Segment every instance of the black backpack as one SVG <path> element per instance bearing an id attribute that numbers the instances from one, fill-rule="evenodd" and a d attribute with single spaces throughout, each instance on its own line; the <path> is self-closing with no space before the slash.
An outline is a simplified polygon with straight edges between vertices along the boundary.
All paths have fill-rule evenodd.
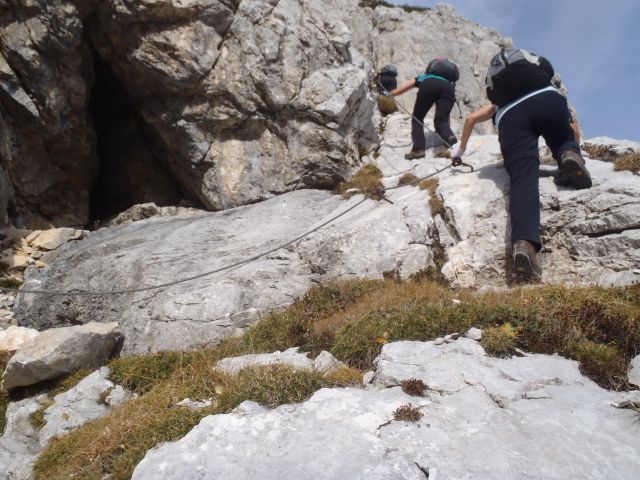
<path id="1" fill-rule="evenodd" d="M 442 77 L 448 80 L 453 83 L 457 82 L 460 77 L 459 67 L 455 63 L 448 59 L 444 58 L 436 58 L 431 61 L 428 65 L 425 72 L 428 74 L 435 75 Z"/>
<path id="2" fill-rule="evenodd" d="M 501 106 L 527 93 L 549 85 L 554 73 L 553 67 L 546 58 L 522 49 L 510 48 L 503 48 L 491 61 L 485 80 L 487 96 L 494 104 Z"/>

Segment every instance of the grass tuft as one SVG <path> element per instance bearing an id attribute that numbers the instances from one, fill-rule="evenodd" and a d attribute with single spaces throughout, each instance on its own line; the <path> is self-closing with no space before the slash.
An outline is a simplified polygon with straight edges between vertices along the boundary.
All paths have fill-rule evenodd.
<path id="1" fill-rule="evenodd" d="M 436 178 L 431 178 L 420 182 L 419 187 L 420 189 L 428 191 L 430 198 L 429 203 L 432 215 L 433 216 L 440 215 L 444 218 L 445 213 L 445 209 L 443 201 L 437 193 L 437 189 L 439 185 L 439 180 Z"/>
<path id="2" fill-rule="evenodd" d="M 491 327 L 484 330 L 481 342 L 482 345 L 489 354 L 502 357 L 507 357 L 513 354 L 517 345 L 518 331 L 510 323 L 506 323 L 498 327 Z"/>
<path id="3" fill-rule="evenodd" d="M 349 198 L 357 193 L 361 193 L 371 198 L 377 198 L 380 194 L 377 192 L 384 190 L 381 181 L 383 175 L 379 168 L 372 164 L 368 164 L 359 169 L 350 180 L 341 184 L 337 188 L 337 192 L 345 198 Z M 358 192 L 350 192 L 351 189 L 356 189 Z"/>
<path id="4" fill-rule="evenodd" d="M 397 104 L 393 98 L 389 96 L 379 95 L 377 98 L 377 102 L 378 108 L 382 115 L 386 116 L 391 114 L 397 112 L 398 110 Z"/>
<path id="5" fill-rule="evenodd" d="M 402 383 L 402 388 L 403 392 L 409 395 L 414 396 L 424 396 L 426 389 L 427 391 L 427 386 L 422 380 L 413 378 L 413 379 L 404 380 Z"/>
<path id="6" fill-rule="evenodd" d="M 394 412 L 394 420 L 398 421 L 413 422 L 417 422 L 422 418 L 423 414 L 418 408 L 413 406 L 409 404 L 405 404 L 397 408 Z"/>
<path id="7" fill-rule="evenodd" d="M 111 371 L 110 378 L 113 382 L 119 384 L 128 389 L 136 393 L 141 394 L 147 393 L 151 388 L 161 382 L 170 378 L 176 369 L 187 366 L 189 360 L 189 356 L 183 353 L 169 352 L 164 352 L 150 355 L 127 357 L 113 360 L 109 365 Z"/>
<path id="8" fill-rule="evenodd" d="M 614 161 L 614 169 L 617 171 L 630 171 L 634 173 L 640 173 L 640 152 L 636 152 L 628 155 L 623 156 L 619 158 Z"/>
<path id="9" fill-rule="evenodd" d="M 446 149 L 442 149 L 434 153 L 434 158 L 438 158 L 449 159 L 451 158 L 450 155 L 449 151 Z"/>
<path id="10" fill-rule="evenodd" d="M 415 175 L 412 173 L 404 173 L 400 178 L 398 182 L 398 186 L 411 185 L 415 185 L 419 182 L 419 178 Z"/>

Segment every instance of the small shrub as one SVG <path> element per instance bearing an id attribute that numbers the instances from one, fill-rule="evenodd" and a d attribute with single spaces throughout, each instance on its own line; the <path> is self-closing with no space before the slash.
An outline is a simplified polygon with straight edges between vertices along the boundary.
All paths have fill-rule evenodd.
<path id="1" fill-rule="evenodd" d="M 404 173 L 400 178 L 398 182 L 398 186 L 412 185 L 416 185 L 419 181 L 419 178 L 415 175 L 411 173 Z"/>
<path id="2" fill-rule="evenodd" d="M 398 111 L 398 107 L 393 97 L 389 96 L 379 95 L 377 98 L 377 102 L 378 108 L 380 112 L 383 116 L 389 115 Z"/>
<path id="3" fill-rule="evenodd" d="M 516 347 L 518 333 L 518 329 L 514 328 L 509 322 L 499 327 L 488 328 L 484 330 L 481 342 L 487 353 L 497 356 L 508 356 L 512 354 Z"/>
<path id="4" fill-rule="evenodd" d="M 614 169 L 617 171 L 630 171 L 634 173 L 640 173 L 640 152 L 636 152 L 628 155 L 623 156 L 619 158 L 614 161 Z"/>
<path id="5" fill-rule="evenodd" d="M 626 384 L 626 379 L 627 361 L 622 353 L 613 345 L 601 344 L 589 341 L 585 341 L 577 344 L 573 349 L 575 358 L 580 362 L 581 369 L 583 373 L 599 383 L 614 388 Z"/>
<path id="6" fill-rule="evenodd" d="M 20 288 L 23 284 L 23 282 L 17 279 L 13 278 L 4 278 L 0 279 L 0 288 L 3 288 L 16 290 Z"/>
<path id="7" fill-rule="evenodd" d="M 349 198 L 357 193 L 361 193 L 372 198 L 376 198 L 379 192 L 384 190 L 381 180 L 383 175 L 379 168 L 371 164 L 369 164 L 364 166 L 356 172 L 350 180 L 339 185 L 337 191 L 345 198 Z M 352 189 L 356 189 L 357 192 L 348 192 Z"/>
<path id="8" fill-rule="evenodd" d="M 402 388 L 403 392 L 409 395 L 414 396 L 424 396 L 427 389 L 427 385 L 423 381 L 419 379 L 411 378 L 413 379 L 404 380 L 402 383 Z"/>
<path id="9" fill-rule="evenodd" d="M 421 411 L 417 408 L 409 404 L 405 404 L 397 408 L 394 412 L 394 420 L 399 421 L 412 422 L 416 422 L 420 420 L 423 415 Z"/>

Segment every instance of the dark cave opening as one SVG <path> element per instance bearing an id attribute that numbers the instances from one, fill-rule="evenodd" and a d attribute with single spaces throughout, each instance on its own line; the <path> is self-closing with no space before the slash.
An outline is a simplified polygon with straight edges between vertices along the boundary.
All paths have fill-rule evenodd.
<path id="1" fill-rule="evenodd" d="M 96 147 L 99 166 L 98 174 L 90 193 L 90 226 L 112 217 L 136 204 L 153 202 L 160 206 L 177 205 L 182 198 L 179 187 L 171 175 L 154 155 L 145 132 L 145 125 L 135 110 L 135 102 L 127 93 L 122 83 L 108 64 L 92 46 L 92 52 L 95 81 L 90 95 L 89 108 L 97 138 Z"/>

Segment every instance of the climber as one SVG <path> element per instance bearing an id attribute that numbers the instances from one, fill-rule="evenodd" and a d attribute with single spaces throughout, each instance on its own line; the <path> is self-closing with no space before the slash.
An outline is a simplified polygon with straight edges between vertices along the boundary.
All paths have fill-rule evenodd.
<path id="1" fill-rule="evenodd" d="M 460 145 L 451 150 L 451 159 L 461 159 L 475 124 L 493 118 L 498 135 L 505 168 L 510 178 L 510 198 L 511 236 L 514 272 L 524 279 L 539 279 L 542 273 L 536 254 L 541 249 L 539 193 L 539 160 L 538 139 L 541 135 L 558 163 L 560 175 L 555 182 L 578 189 L 591 188 L 592 182 L 573 131 L 566 98 L 552 86 L 553 68 L 547 59 L 520 49 L 503 49 L 493 57 L 486 77 L 487 95 L 491 103 L 482 107 L 469 115 L 465 121 Z"/>
<path id="2" fill-rule="evenodd" d="M 387 64 L 376 75 L 374 78 L 374 81 L 379 93 L 383 94 L 387 91 L 393 90 L 397 88 L 397 78 L 398 72 L 396 66 L 391 64 Z"/>
<path id="3" fill-rule="evenodd" d="M 389 95 L 394 97 L 402 94 L 414 87 L 419 87 L 414 107 L 411 133 L 413 145 L 411 151 L 405 155 L 406 159 L 411 160 L 425 157 L 425 141 L 424 128 L 421 122 L 435 102 L 436 108 L 434 123 L 435 130 L 450 147 L 458 141 L 450 128 L 449 116 L 455 102 L 455 83 L 459 78 L 459 70 L 457 65 L 448 59 L 436 58 L 428 64 L 425 73 L 404 83 L 399 87 L 389 92 Z"/>

